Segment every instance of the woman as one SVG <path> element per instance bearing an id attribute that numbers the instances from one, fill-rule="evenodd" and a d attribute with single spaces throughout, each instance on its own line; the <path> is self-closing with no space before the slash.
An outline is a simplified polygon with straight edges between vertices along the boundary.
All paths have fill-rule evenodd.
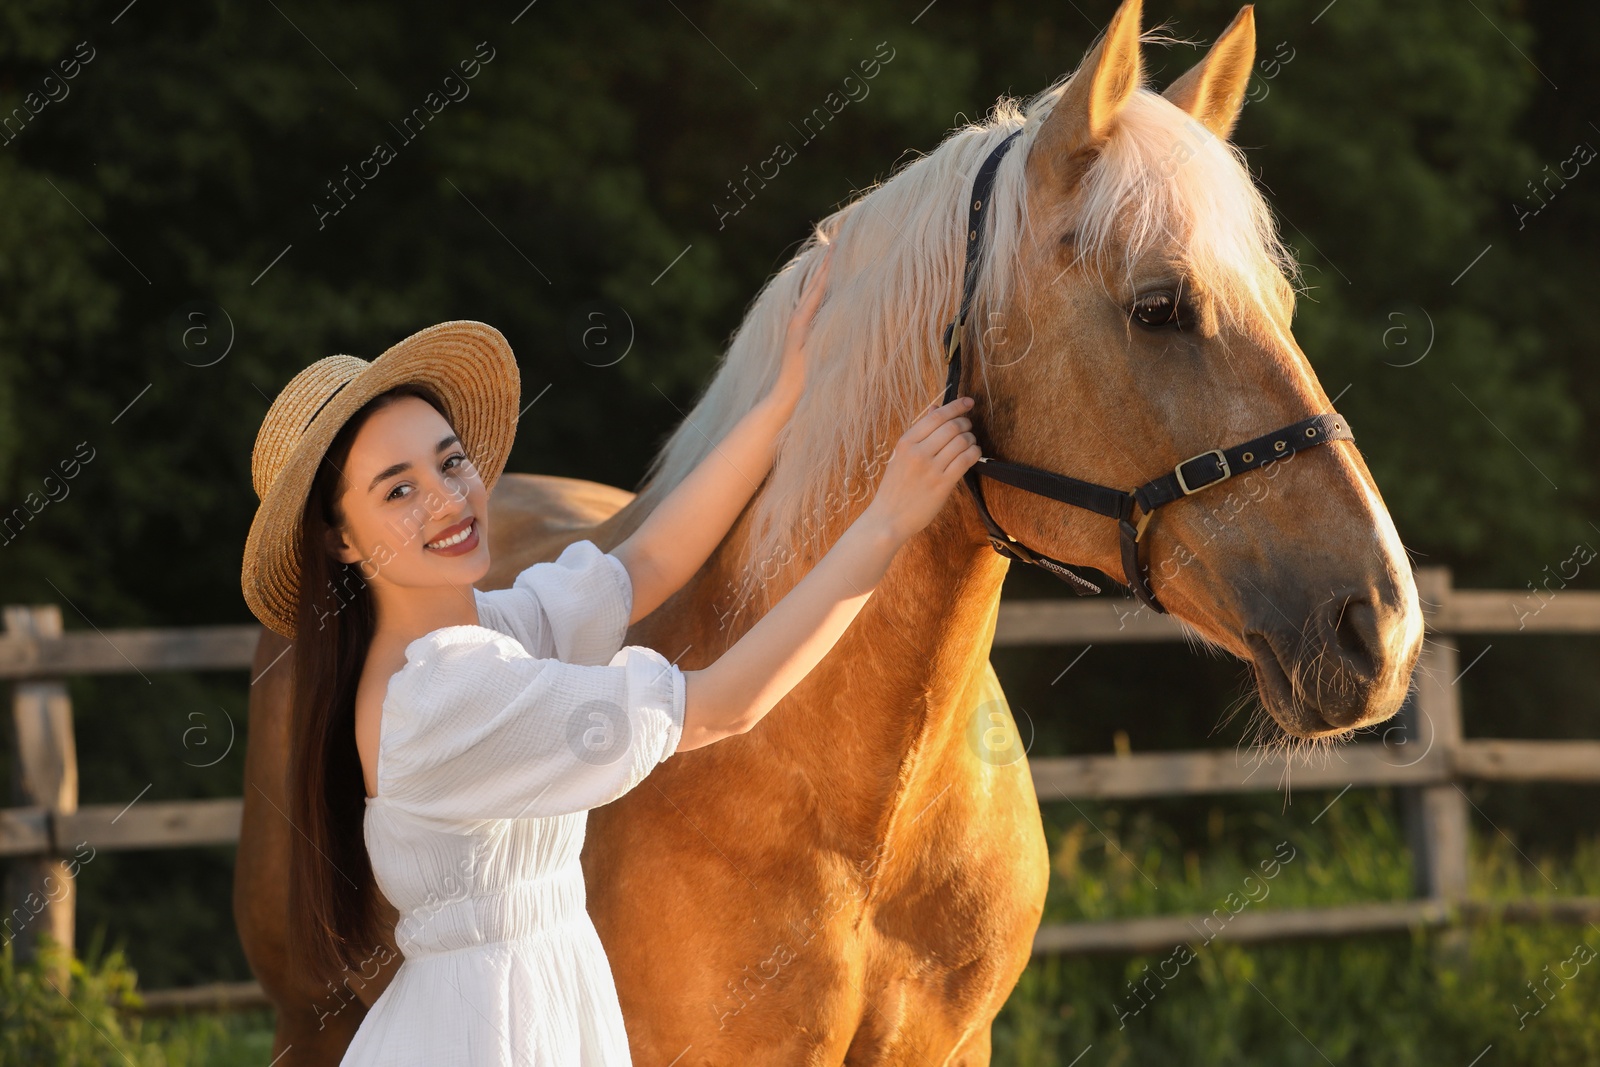
<path id="1" fill-rule="evenodd" d="M 345 967 L 370 977 L 387 956 L 372 881 L 401 913 L 393 934 L 405 960 L 360 1025 L 343 1064 L 628 1065 L 629 1049 L 610 970 L 586 910 L 580 857 L 587 811 L 634 789 L 660 760 L 750 729 L 825 656 L 864 604 L 901 544 L 928 523 L 979 453 L 966 416 L 969 397 L 923 413 L 900 439 L 870 505 L 794 589 L 711 666 L 683 672 L 654 649 L 622 645 L 627 629 L 686 583 L 721 541 L 771 464 L 774 438 L 792 413 L 805 381 L 807 335 L 826 282 L 826 255 L 793 313 L 775 386 L 632 534 L 608 554 L 586 539 L 523 571 L 508 590 L 476 591 L 488 568 L 489 494 L 510 452 L 520 390 L 516 363 L 502 335 L 481 323 L 447 322 L 417 333 L 370 362 L 339 355 L 312 364 L 293 379 L 267 412 L 251 464 L 261 504 L 247 541 L 242 588 L 258 619 L 296 642 L 290 816 L 298 830 L 289 873 L 292 940 L 333 989 Z"/>

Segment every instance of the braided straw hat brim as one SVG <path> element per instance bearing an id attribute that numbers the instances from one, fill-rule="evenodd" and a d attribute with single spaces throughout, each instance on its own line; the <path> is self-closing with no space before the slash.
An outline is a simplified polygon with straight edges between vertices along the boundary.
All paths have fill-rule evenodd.
<path id="1" fill-rule="evenodd" d="M 413 334 L 370 361 L 347 355 L 331 355 L 304 368 L 281 391 L 264 418 L 252 454 L 252 481 L 260 501 L 246 540 L 241 577 L 243 595 L 252 613 L 266 626 L 286 638 L 295 639 L 301 565 L 300 552 L 304 509 L 313 479 L 330 442 L 350 417 L 372 398 L 399 384 L 418 383 L 430 387 L 444 403 L 447 417 L 486 488 L 492 490 L 507 461 L 514 438 L 520 395 L 520 372 L 508 342 L 498 330 L 481 322 L 459 320 L 441 323 Z"/>

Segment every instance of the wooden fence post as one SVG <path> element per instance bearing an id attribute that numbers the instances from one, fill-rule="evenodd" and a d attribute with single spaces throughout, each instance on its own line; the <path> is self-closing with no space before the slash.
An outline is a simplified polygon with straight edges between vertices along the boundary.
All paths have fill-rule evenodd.
<path id="1" fill-rule="evenodd" d="M 72 714 L 66 683 L 61 680 L 32 680 L 13 683 L 13 803 L 46 809 L 53 844 L 58 815 L 71 815 L 78 809 L 78 773 Z M 7 866 L 4 895 L 6 914 L 0 918 L 0 937 L 15 941 L 15 958 L 19 963 L 35 958 L 39 934 L 47 932 L 70 951 L 74 944 L 75 883 L 64 860 L 56 856 L 14 858 Z M 48 638 L 62 636 L 62 617 L 58 605 L 4 606 L 5 633 L 13 637 Z M 56 985 L 65 994 L 70 975 L 65 960 L 55 974 Z"/>
<path id="2" fill-rule="evenodd" d="M 1415 867 L 1418 894 L 1444 904 L 1457 905 L 1466 897 L 1469 878 L 1468 800 L 1455 781 L 1409 789 L 1406 808 Z M 1414 697 L 1408 702 L 1408 747 L 1442 761 L 1453 773 L 1462 741 L 1462 729 L 1457 648 L 1453 638 L 1432 632 L 1427 638 L 1416 669 Z M 1416 573 L 1425 614 L 1432 614 L 1443 608 L 1451 595 L 1450 572 L 1444 568 L 1424 568 Z"/>

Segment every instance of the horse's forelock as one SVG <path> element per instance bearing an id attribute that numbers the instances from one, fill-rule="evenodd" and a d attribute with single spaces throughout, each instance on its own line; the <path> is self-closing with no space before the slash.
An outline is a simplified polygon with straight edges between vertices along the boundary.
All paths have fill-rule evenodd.
<path id="1" fill-rule="evenodd" d="M 1156 247 L 1171 247 L 1185 259 L 1187 270 L 1216 297 L 1218 314 L 1227 328 L 1242 329 L 1265 308 L 1275 313 L 1284 297 L 1294 297 L 1291 281 L 1299 278 L 1294 256 L 1280 238 L 1271 208 L 1251 178 L 1243 152 L 1235 145 L 1217 138 L 1198 121 L 1155 92 L 1142 88 L 1130 96 L 1097 160 L 1085 173 L 1074 227 L 1080 256 L 1109 274 L 1127 275 L 1133 264 Z"/>

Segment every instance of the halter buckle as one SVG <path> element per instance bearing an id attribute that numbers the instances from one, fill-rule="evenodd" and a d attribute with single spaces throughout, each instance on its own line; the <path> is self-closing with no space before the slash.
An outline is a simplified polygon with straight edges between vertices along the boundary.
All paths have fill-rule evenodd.
<path id="1" fill-rule="evenodd" d="M 1174 467 L 1174 472 L 1180 488 L 1185 495 L 1189 495 L 1232 476 L 1225 453 L 1220 449 L 1212 449 L 1193 456 Z M 1185 478 L 1183 468 L 1189 464 L 1212 456 L 1216 457 L 1215 461 L 1220 473 L 1216 477 L 1198 485 L 1191 486 Z"/>
<path id="2" fill-rule="evenodd" d="M 1136 525 L 1133 539 L 1135 543 L 1139 543 L 1154 514 L 1154 510 L 1144 513 Z"/>
<path id="3" fill-rule="evenodd" d="M 959 331 L 964 324 L 964 320 L 958 319 L 947 324 L 944 335 L 944 341 L 946 349 L 946 359 L 947 365 L 953 357 L 960 343 Z"/>

